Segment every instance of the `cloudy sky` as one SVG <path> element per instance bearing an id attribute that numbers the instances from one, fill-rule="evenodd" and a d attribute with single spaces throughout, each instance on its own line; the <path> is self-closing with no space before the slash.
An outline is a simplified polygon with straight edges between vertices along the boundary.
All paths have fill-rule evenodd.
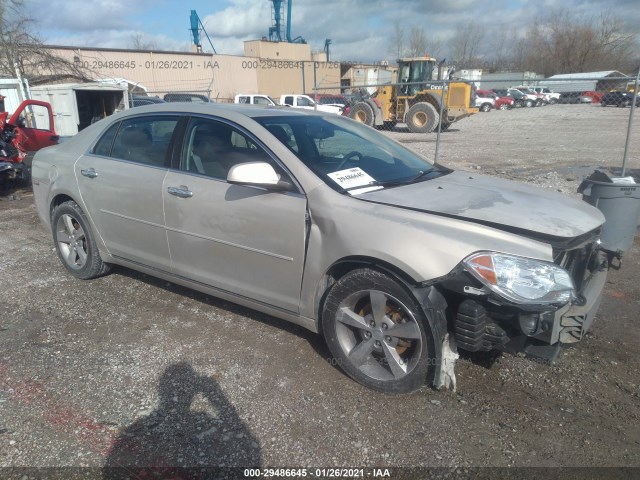
<path id="1" fill-rule="evenodd" d="M 611 12 L 627 21 L 630 29 L 640 32 L 640 6 L 636 0 L 351 0 L 293 0 L 291 35 L 304 37 L 314 50 L 322 50 L 326 37 L 331 39 L 332 59 L 346 61 L 374 61 L 395 58 L 389 40 L 393 35 L 393 22 L 399 22 L 409 30 L 413 27 L 423 27 L 428 38 L 446 45 L 461 27 L 472 22 L 486 30 L 485 38 L 489 39 L 497 31 L 515 29 L 521 31 L 537 16 L 550 12 L 560 5 L 577 15 L 598 17 L 604 12 Z M 143 42 L 152 43 L 160 50 L 188 50 L 190 46 L 189 18 L 191 9 L 195 9 L 202 20 L 217 52 L 224 54 L 243 54 L 243 41 L 267 36 L 272 23 L 271 10 L 272 1 L 266 0 L 192 0 L 188 2 L 172 0 L 26 0 L 28 10 L 42 39 L 48 44 L 99 47 L 132 48 L 134 36 L 139 35 Z M 212 51 L 204 39 L 205 51 Z"/>

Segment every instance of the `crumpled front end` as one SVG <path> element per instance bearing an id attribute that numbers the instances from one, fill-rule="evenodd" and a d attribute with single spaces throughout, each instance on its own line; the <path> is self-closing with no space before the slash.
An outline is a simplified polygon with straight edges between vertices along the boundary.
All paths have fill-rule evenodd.
<path id="1" fill-rule="evenodd" d="M 599 246 L 598 231 L 593 231 L 565 244 L 554 246 L 554 264 L 567 271 L 575 287 L 571 301 L 562 303 L 521 303 L 501 296 L 489 290 L 465 268 L 461 268 L 442 284 L 448 292 L 447 297 L 448 304 L 455 306 L 450 313 L 450 330 L 454 333 L 457 347 L 469 351 L 487 351 L 495 349 L 515 353 L 522 352 L 545 361 L 553 361 L 559 353 L 561 345 L 579 342 L 591 326 L 597 313 L 607 276 L 609 265 L 607 254 Z"/>

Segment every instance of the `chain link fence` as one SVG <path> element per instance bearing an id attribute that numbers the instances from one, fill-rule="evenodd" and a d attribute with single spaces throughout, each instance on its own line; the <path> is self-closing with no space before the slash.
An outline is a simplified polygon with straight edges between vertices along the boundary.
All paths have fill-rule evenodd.
<path id="1" fill-rule="evenodd" d="M 444 162 L 460 168 L 478 168 L 517 176 L 531 171 L 568 172 L 569 176 L 584 175 L 596 168 L 606 168 L 618 175 L 634 174 L 640 182 L 640 131 L 635 127 L 634 110 L 640 105 L 635 78 L 626 76 L 598 76 L 576 75 L 564 78 L 532 79 L 514 78 L 487 81 L 479 80 L 436 80 L 425 82 L 406 82 L 349 86 L 324 83 L 322 77 L 314 78 L 313 92 L 307 92 L 317 103 L 306 108 L 336 112 L 377 129 L 438 162 Z M 149 96 L 171 101 L 234 103 L 231 95 L 219 95 L 213 90 L 182 90 L 176 88 L 169 92 L 147 92 Z"/>
<path id="2" fill-rule="evenodd" d="M 640 133 L 634 126 L 634 110 L 640 106 L 636 77 L 592 77 L 579 75 L 560 79 L 539 79 L 524 81 L 521 77 L 490 82 L 457 80 L 385 84 L 353 87 L 321 86 L 315 90 L 319 110 L 324 105 L 344 105 L 343 115 L 373 127 L 438 161 L 449 160 L 472 167 L 476 164 L 502 171 L 515 167 L 520 171 L 560 168 L 581 168 L 585 172 L 593 168 L 606 168 L 622 175 L 629 173 L 636 175 L 640 168 Z"/>

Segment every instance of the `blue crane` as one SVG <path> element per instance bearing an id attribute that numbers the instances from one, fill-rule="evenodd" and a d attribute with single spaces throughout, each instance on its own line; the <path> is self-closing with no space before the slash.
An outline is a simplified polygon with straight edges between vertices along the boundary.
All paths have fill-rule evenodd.
<path id="1" fill-rule="evenodd" d="M 269 29 L 269 41 L 284 41 L 282 35 L 282 24 L 283 2 L 284 0 L 271 0 L 273 7 L 273 24 Z M 292 0 L 286 0 L 287 6 L 286 35 L 286 42 L 291 43 L 306 43 L 306 40 L 300 36 L 293 39 L 292 40 L 291 33 Z"/>
<path id="2" fill-rule="evenodd" d="M 190 29 L 192 34 L 193 42 L 197 49 L 198 53 L 202 53 L 202 45 L 200 41 L 200 31 L 202 31 L 206 37 L 212 49 L 214 54 L 218 54 L 217 53 L 212 43 L 210 38 L 207 33 L 196 11 L 197 10 L 191 10 L 190 21 L 191 28 Z"/>

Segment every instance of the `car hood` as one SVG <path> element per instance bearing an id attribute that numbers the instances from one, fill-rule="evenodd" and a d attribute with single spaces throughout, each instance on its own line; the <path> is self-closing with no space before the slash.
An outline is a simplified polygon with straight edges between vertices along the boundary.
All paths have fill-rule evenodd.
<path id="1" fill-rule="evenodd" d="M 546 235 L 565 238 L 576 237 L 599 227 L 605 220 L 600 211 L 584 202 L 559 193 L 507 180 L 463 172 L 454 172 L 434 179 L 393 188 L 387 188 L 365 193 L 357 196 L 364 200 L 410 209 L 453 217 L 485 224 L 505 230 L 522 230 L 531 232 L 532 236 Z"/>

